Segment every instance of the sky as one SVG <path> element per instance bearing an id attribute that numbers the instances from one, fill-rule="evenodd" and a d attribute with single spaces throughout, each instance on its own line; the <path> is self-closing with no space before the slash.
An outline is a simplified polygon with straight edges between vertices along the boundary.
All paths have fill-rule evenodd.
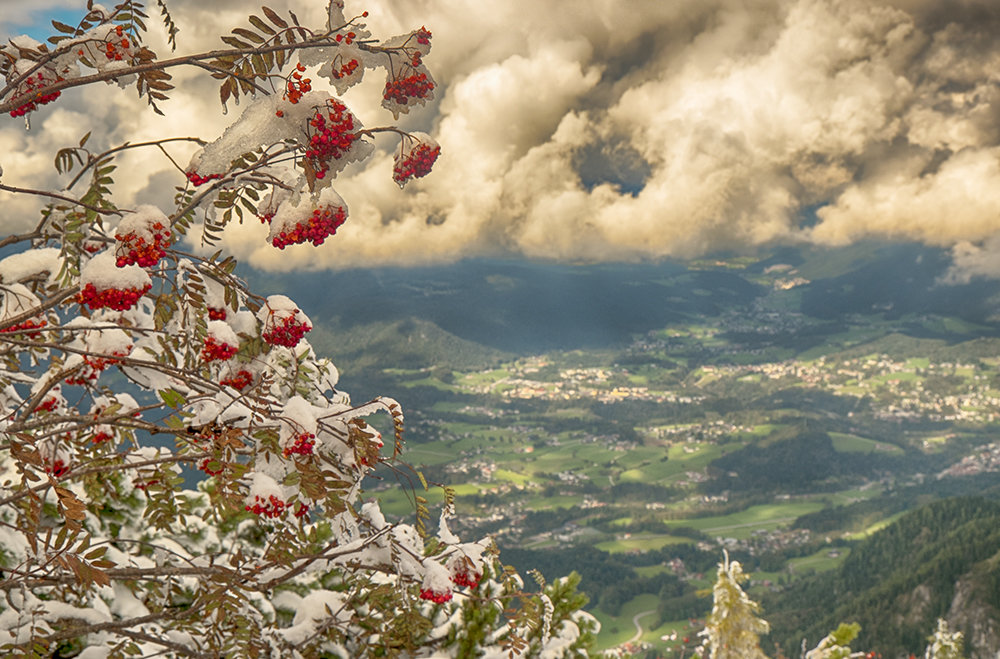
<path id="1" fill-rule="evenodd" d="M 401 119 L 401 128 L 431 132 L 443 149 L 432 174 L 399 190 L 391 179 L 394 140 L 380 137 L 375 158 L 348 169 L 333 185 L 349 204 L 349 222 L 325 245 L 277 251 L 265 242 L 266 230 L 254 221 L 227 231 L 226 246 L 256 267 L 275 270 L 440 263 L 478 256 L 514 256 L 579 263 L 689 258 L 717 252 L 753 252 L 784 244 L 837 246 L 867 239 L 913 241 L 946 249 L 952 253 L 951 281 L 1000 276 L 1000 31 L 1000 2 L 985 0 L 510 0 L 491 4 L 473 0 L 347 0 L 347 15 L 369 11 L 368 28 L 382 39 L 425 25 L 433 34 L 433 49 L 425 61 L 439 83 L 433 103 Z M 7 184 L 61 186 L 52 169 L 53 153 L 93 128 L 92 146 L 171 135 L 217 138 L 242 106 L 221 114 L 215 81 L 198 71 L 184 71 L 161 119 L 136 102 L 135 90 L 103 85 L 72 91 L 34 115 L 30 132 L 20 120 L 0 119 L 0 164 Z M 219 34 L 245 23 L 258 4 L 241 0 L 168 0 L 178 28 L 178 53 L 217 47 Z M 125 160 L 117 174 L 121 204 L 170 203 L 180 176 L 165 156 L 148 151 Z M 58 10 L 60 21 L 82 13 L 83 0 L 0 1 L 0 33 L 43 35 L 41 18 Z M 368 127 L 392 125 L 392 115 L 379 107 L 383 79 L 372 73 L 344 99 Z M 275 10 L 293 9 L 305 24 L 323 22 L 323 0 L 268 0 Z M 1 197 L 5 226 L 26 226 L 33 221 L 28 201 Z M 151 2 L 150 45 L 162 56 L 169 54 Z M 191 150 L 172 148 L 175 159 L 185 165 Z"/>

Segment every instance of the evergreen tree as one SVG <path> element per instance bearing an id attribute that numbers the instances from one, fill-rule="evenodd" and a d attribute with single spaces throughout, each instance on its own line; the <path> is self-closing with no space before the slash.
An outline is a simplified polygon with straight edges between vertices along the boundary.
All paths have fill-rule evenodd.
<path id="1" fill-rule="evenodd" d="M 717 580 L 713 588 L 713 609 L 701 634 L 705 639 L 703 645 L 710 659 L 767 659 L 760 647 L 759 635 L 769 632 L 769 624 L 757 616 L 760 606 L 745 593 L 740 584 L 747 579 L 739 562 L 730 560 L 726 551 L 723 563 L 718 564 Z"/>
<path id="2" fill-rule="evenodd" d="M 964 659 L 964 644 L 962 632 L 951 632 L 946 620 L 938 618 L 936 631 L 928 639 L 930 643 L 925 652 L 925 659 Z"/>

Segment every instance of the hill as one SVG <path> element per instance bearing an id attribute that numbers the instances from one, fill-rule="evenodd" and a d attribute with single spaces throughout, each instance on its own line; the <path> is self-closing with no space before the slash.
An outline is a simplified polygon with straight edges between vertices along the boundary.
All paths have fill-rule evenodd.
<path id="1" fill-rule="evenodd" d="M 804 636 L 811 645 L 842 621 L 859 622 L 863 627 L 855 646 L 878 651 L 885 657 L 906 657 L 910 653 L 921 654 L 937 617 L 946 618 L 953 629 L 964 632 L 972 659 L 995 657 L 1000 648 L 1000 502 L 976 497 L 963 497 L 939 501 L 914 510 L 854 547 L 838 569 L 796 583 L 786 590 L 763 599 L 766 616 L 772 625 L 771 640 L 780 644 L 788 655 L 797 651 Z"/>

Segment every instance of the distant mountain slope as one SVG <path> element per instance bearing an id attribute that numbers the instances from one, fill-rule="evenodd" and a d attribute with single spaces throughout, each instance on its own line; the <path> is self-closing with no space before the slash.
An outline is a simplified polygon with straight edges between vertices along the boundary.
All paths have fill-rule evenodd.
<path id="1" fill-rule="evenodd" d="M 310 335 L 310 342 L 319 354 L 330 356 L 345 373 L 355 374 L 383 368 L 418 369 L 432 365 L 444 368 L 468 370 L 487 367 L 513 358 L 512 354 L 465 340 L 443 330 L 430 321 L 417 318 L 406 318 L 343 327 L 338 321 L 319 323 Z"/>
<path id="2" fill-rule="evenodd" d="M 521 261 L 471 260 L 440 266 L 274 274 L 241 267 L 240 273 L 260 292 L 285 293 L 302 306 L 316 324 L 355 346 L 389 344 L 371 335 L 384 333 L 387 327 L 409 341 L 409 330 L 438 336 L 431 342 L 417 341 L 430 349 L 422 358 L 416 349 L 406 352 L 408 365 L 437 365 L 444 334 L 460 340 L 465 354 L 476 344 L 488 353 L 537 354 L 553 350 L 621 347 L 639 335 L 671 325 L 713 323 L 720 317 L 747 314 L 758 300 L 766 299 L 770 308 L 802 313 L 818 322 L 793 324 L 784 329 L 758 328 L 750 320 L 745 335 L 727 334 L 735 340 L 752 340 L 757 329 L 769 340 L 797 350 L 823 345 L 824 335 L 844 330 L 847 317 L 878 316 L 898 321 L 899 330 L 909 335 L 952 340 L 1000 334 L 1000 281 L 975 281 L 967 285 L 947 286 L 939 283 L 950 265 L 946 251 L 921 246 L 866 243 L 836 249 L 782 248 L 755 261 L 748 258 L 680 263 L 572 265 Z M 926 319 L 927 314 L 957 318 L 976 325 L 962 327 Z M 353 348 L 330 353 L 378 357 Z M 375 368 L 397 366 L 387 360 L 368 362 Z"/>
<path id="3" fill-rule="evenodd" d="M 258 291 L 272 292 L 285 291 L 319 324 L 330 322 L 344 331 L 374 323 L 391 323 L 406 319 L 421 319 L 461 339 L 502 351 L 533 354 L 555 349 L 598 347 L 627 343 L 634 334 L 647 332 L 685 319 L 716 316 L 729 309 L 744 307 L 765 290 L 736 273 L 716 270 L 690 271 L 676 264 L 579 266 L 495 261 L 467 261 L 447 266 L 401 269 L 384 268 L 360 271 L 278 274 L 242 271 Z"/>
<path id="4" fill-rule="evenodd" d="M 771 640 L 780 643 L 787 654 L 794 655 L 803 637 L 812 645 L 840 622 L 858 622 L 863 627 L 855 647 L 879 651 L 886 659 L 921 654 L 938 617 L 946 617 L 952 628 L 964 632 L 971 659 L 995 658 L 1000 650 L 1000 502 L 976 497 L 962 497 L 935 502 L 915 510 L 856 546 L 839 569 L 801 582 L 764 600 L 765 616 L 772 624 Z"/>

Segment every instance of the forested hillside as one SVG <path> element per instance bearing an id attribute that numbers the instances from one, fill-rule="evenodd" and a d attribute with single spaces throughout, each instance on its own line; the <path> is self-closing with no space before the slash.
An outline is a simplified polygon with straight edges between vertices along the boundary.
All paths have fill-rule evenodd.
<path id="1" fill-rule="evenodd" d="M 764 613 L 772 626 L 771 638 L 793 657 L 804 637 L 813 644 L 841 621 L 861 623 L 862 629 L 855 646 L 873 649 L 888 658 L 922 652 L 937 617 L 948 618 L 952 628 L 964 632 L 975 657 L 993 657 L 1000 646 L 1000 502 L 977 497 L 962 497 L 935 502 L 913 511 L 854 547 L 840 568 L 797 583 L 786 590 L 763 598 Z"/>

